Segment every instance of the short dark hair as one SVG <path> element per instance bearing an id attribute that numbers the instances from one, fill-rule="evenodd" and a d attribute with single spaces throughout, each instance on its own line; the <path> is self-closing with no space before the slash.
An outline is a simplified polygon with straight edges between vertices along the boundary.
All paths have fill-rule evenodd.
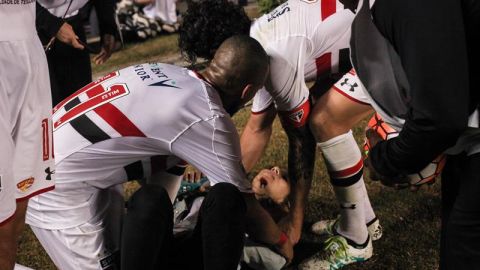
<path id="1" fill-rule="evenodd" d="M 248 35 L 250 29 L 251 21 L 241 7 L 233 3 L 226 0 L 200 0 L 200 2 L 189 1 L 189 6 L 186 12 L 183 16 L 183 22 L 179 30 L 179 47 L 184 58 L 194 65 L 198 57 L 205 58 L 211 60 L 214 55 L 216 50 L 224 40 L 234 35 Z"/>

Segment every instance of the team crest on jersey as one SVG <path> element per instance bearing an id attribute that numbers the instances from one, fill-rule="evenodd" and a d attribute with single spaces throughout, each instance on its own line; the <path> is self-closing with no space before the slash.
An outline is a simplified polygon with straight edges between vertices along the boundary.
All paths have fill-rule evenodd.
<path id="1" fill-rule="evenodd" d="M 299 106 L 296 109 L 289 111 L 280 112 L 279 114 L 281 119 L 284 124 L 287 124 L 296 128 L 300 128 L 306 124 L 310 113 L 310 101 L 307 99 Z"/>
<path id="2" fill-rule="evenodd" d="M 17 188 L 21 191 L 24 192 L 30 188 L 33 184 L 35 180 L 33 177 L 31 177 L 22 181 L 17 184 Z"/>
<path id="3" fill-rule="evenodd" d="M 304 114 L 304 110 L 302 109 L 300 110 L 295 112 L 289 115 L 289 118 L 296 123 L 300 124 L 302 121 Z"/>

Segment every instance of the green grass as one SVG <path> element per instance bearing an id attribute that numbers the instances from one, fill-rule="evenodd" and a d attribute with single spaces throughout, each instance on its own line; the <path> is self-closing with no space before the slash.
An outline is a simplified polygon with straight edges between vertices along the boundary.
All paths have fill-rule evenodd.
<path id="1" fill-rule="evenodd" d="M 366 184 L 373 205 L 384 229 L 384 234 L 383 238 L 374 243 L 374 256 L 367 262 L 345 267 L 346 270 L 359 269 L 376 269 L 380 270 L 389 269 L 438 269 L 440 214 L 440 186 L 436 185 L 422 189 L 414 193 L 405 190 L 401 191 L 396 191 L 382 186 L 378 183 L 369 181 L 366 177 Z M 336 217 L 338 210 L 321 155 L 317 150 L 317 158 L 313 183 L 306 212 L 306 220 L 301 243 L 296 248 L 296 254 L 297 258 L 294 263 L 312 254 L 320 248 L 322 240 L 309 232 L 309 226 L 312 222 L 322 219 Z M 141 43 L 127 45 L 121 52 L 117 52 L 106 64 L 93 67 L 95 78 L 112 71 L 129 65 L 151 61 L 174 63 L 183 62 L 178 54 L 177 35 L 166 35 Z M 36 269 L 56 269 L 30 230 L 28 228 L 20 239 L 18 262 Z M 286 136 L 277 119 L 274 124 L 274 129 L 270 143 L 263 157 L 257 165 L 255 170 L 274 164 L 286 168 L 287 160 L 287 141 Z M 240 133 L 246 122 L 249 113 L 247 108 L 233 117 Z M 360 146 L 363 141 L 364 121 L 354 129 L 354 134 Z M 125 189 L 130 195 L 137 186 L 135 183 L 126 183 Z M 250 16 L 257 17 L 258 13 L 255 8 L 249 7 L 247 10 Z"/>
<path id="2" fill-rule="evenodd" d="M 121 51 L 113 54 L 109 60 L 105 64 L 99 65 L 92 64 L 94 77 L 99 77 L 99 75 L 108 73 L 109 71 L 121 69 L 121 68 L 135 64 L 155 61 L 162 62 L 172 62 L 179 59 L 178 39 L 178 35 L 173 34 L 171 35 L 162 35 L 156 38 L 147 40 L 140 43 L 134 43 L 125 45 Z"/>

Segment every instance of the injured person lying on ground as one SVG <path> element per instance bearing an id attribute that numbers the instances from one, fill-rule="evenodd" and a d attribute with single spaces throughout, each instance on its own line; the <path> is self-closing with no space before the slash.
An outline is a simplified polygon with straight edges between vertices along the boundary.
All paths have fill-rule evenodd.
<path id="1" fill-rule="evenodd" d="M 256 198 L 277 223 L 288 214 L 289 208 L 288 196 L 290 193 L 290 186 L 286 172 L 275 166 L 270 169 L 264 169 L 259 172 L 252 181 L 252 188 Z M 174 204 L 174 231 L 175 239 L 182 243 L 182 239 L 187 238 L 192 234 L 198 219 L 201 205 L 210 187 L 210 183 L 206 177 L 202 177 L 198 182 L 194 183 L 183 181 Z M 239 270 L 244 266 L 257 270 L 279 270 L 286 266 L 286 259 L 276 251 L 274 246 L 265 245 L 246 235 L 245 244 L 239 265 Z"/>

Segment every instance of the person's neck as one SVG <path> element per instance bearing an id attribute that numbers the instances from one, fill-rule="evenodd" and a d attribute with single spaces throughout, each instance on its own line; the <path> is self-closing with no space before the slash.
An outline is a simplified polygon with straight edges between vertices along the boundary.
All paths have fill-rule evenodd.
<path id="1" fill-rule="evenodd" d="M 225 91 L 224 80 L 222 79 L 220 74 L 208 68 L 207 68 L 202 71 L 197 73 L 202 77 L 203 81 L 204 80 L 215 88 L 222 97 Z"/>

